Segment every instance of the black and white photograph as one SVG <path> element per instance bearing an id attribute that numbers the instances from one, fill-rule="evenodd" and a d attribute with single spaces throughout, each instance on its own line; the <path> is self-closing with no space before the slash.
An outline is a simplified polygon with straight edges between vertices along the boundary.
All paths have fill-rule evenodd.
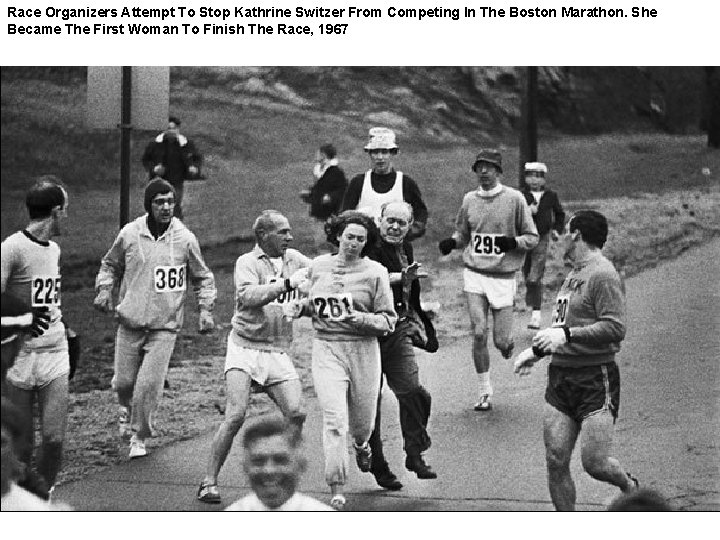
<path id="1" fill-rule="evenodd" d="M 487 16 L 490 9 L 450 2 L 433 8 L 377 2 L 358 24 L 351 5 L 292 4 L 199 7 L 198 15 L 149 4 L 123 18 L 123 4 L 93 8 L 62 2 L 57 6 L 4 6 L 4 44 L 60 41 L 33 33 L 88 34 L 101 43 L 147 42 L 147 62 L 137 56 L 43 58 L 31 51 L 22 64 L 3 51 L 1 83 L 2 511 L 149 512 L 204 513 L 218 511 L 401 512 L 436 515 L 446 530 L 443 514 L 582 512 L 720 512 L 720 70 L 705 53 L 681 63 L 639 56 L 605 65 L 601 56 L 572 63 L 527 61 L 452 64 L 452 56 L 430 64 L 404 50 L 413 45 L 391 35 L 400 18 L 436 23 Z M 238 64 L 178 61 L 178 52 L 162 56 L 195 23 L 208 42 L 255 47 L 294 32 L 298 41 L 335 33 L 323 46 L 342 47 L 342 32 L 376 24 L 371 57 L 302 55 L 257 66 L 251 51 L 239 53 Z M 604 6 L 625 22 L 661 8 Z M 512 32 L 531 49 L 526 22 L 516 21 Z M 570 18 L 537 7 L 536 19 Z M 149 36 L 126 36 L 132 23 L 147 29 Z"/>

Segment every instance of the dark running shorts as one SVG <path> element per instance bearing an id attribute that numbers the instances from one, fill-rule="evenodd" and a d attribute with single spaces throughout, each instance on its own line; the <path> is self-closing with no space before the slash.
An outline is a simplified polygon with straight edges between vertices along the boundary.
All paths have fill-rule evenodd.
<path id="1" fill-rule="evenodd" d="M 604 410 L 609 410 L 616 421 L 618 415 L 620 396 L 620 378 L 618 366 L 614 363 L 576 368 L 562 367 L 550 364 L 548 370 L 548 382 L 545 394 L 546 402 L 561 412 L 580 423 L 589 416 Z"/>

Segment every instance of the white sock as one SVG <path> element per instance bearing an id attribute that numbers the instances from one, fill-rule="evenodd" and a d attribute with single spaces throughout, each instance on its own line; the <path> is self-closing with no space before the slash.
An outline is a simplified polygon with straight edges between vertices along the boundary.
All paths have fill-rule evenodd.
<path id="1" fill-rule="evenodd" d="M 485 395 L 492 396 L 493 392 L 492 385 L 491 386 L 489 371 L 484 373 L 477 373 L 478 379 L 478 396 L 481 397 Z"/>

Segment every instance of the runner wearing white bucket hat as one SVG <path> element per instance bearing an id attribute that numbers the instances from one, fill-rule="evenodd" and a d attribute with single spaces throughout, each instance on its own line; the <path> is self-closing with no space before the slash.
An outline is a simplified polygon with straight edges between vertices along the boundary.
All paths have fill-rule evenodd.
<path id="1" fill-rule="evenodd" d="M 356 175 L 351 181 L 345 194 L 341 210 L 358 210 L 374 218 L 378 222 L 383 204 L 403 201 L 408 203 L 413 207 L 414 219 L 412 228 L 408 235 L 409 241 L 424 235 L 428 215 L 428 211 L 416 182 L 409 176 L 394 169 L 393 158 L 399 151 L 394 131 L 384 127 L 374 127 L 369 130 L 369 140 L 364 149 L 370 157 L 372 168 L 364 173 Z"/>

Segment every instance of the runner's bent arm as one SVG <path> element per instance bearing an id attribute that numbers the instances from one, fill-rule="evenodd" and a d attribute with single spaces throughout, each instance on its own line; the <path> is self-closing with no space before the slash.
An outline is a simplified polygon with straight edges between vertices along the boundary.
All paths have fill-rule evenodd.
<path id="1" fill-rule="evenodd" d="M 287 291 L 286 282 L 282 279 L 274 283 L 260 284 L 260 277 L 256 270 L 249 265 L 241 258 L 236 263 L 234 277 L 236 293 L 236 304 L 241 310 L 243 306 L 245 307 L 256 307 L 266 305 L 278 298 L 282 293 Z"/>
<path id="2" fill-rule="evenodd" d="M 127 230 L 127 225 L 118 235 L 113 244 L 101 261 L 100 269 L 97 276 L 95 285 L 96 291 L 105 290 L 107 289 L 112 290 L 117 282 L 121 281 L 125 268 L 125 255 L 126 247 L 124 238 Z"/>
<path id="3" fill-rule="evenodd" d="M 214 308 L 217 292 L 213 273 L 208 267 L 204 260 L 196 237 L 192 235 L 188 244 L 188 270 L 198 302 L 200 310 L 212 312 Z"/>
<path id="4" fill-rule="evenodd" d="M 0 251 L 0 289 L 3 293 L 6 291 L 7 283 L 9 276 L 12 275 L 15 265 L 16 252 L 12 247 L 3 242 L 2 248 Z"/>
<path id="5" fill-rule="evenodd" d="M 407 236 L 409 240 L 421 237 L 425 234 L 427 219 L 428 221 L 428 210 L 422 198 L 420 190 L 417 184 L 412 178 L 405 176 L 403 179 L 403 200 L 412 206 L 414 217 L 412 226 Z"/>
<path id="6" fill-rule="evenodd" d="M 355 311 L 354 313 L 357 318 L 359 327 L 372 335 L 381 336 L 385 335 L 394 331 L 397 319 L 397 315 L 394 309 L 394 302 L 387 272 L 382 266 L 382 270 L 374 276 L 374 284 L 375 292 L 373 302 L 373 306 L 374 312 L 363 312 Z"/>
<path id="7" fill-rule="evenodd" d="M 470 233 L 468 215 L 468 205 L 467 198 L 463 198 L 462 204 L 457 214 L 455 222 L 455 231 L 452 235 L 456 242 L 456 247 L 463 250 L 470 240 Z"/>

